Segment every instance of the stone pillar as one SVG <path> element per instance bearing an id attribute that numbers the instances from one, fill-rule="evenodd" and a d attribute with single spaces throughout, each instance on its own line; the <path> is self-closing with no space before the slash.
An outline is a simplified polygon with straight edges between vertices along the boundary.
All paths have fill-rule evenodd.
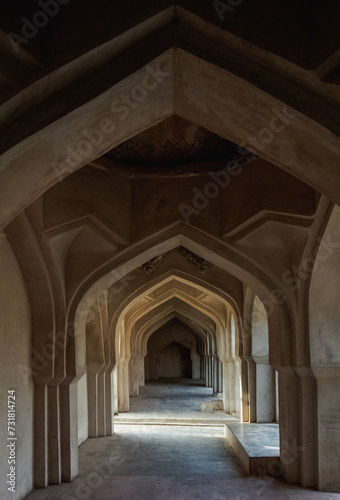
<path id="1" fill-rule="evenodd" d="M 219 391 L 218 377 L 219 373 L 219 366 L 218 362 L 219 362 L 218 358 L 216 356 L 212 356 L 212 377 L 213 393 L 218 393 Z"/>
<path id="2" fill-rule="evenodd" d="M 34 408 L 34 484 L 35 488 L 43 488 L 48 486 L 48 408 L 48 388 L 47 384 L 35 381 Z"/>
<path id="3" fill-rule="evenodd" d="M 300 368 L 295 370 L 299 378 L 299 395 L 298 400 L 299 408 L 299 449 L 295 452 L 299 454 L 300 464 L 300 485 L 307 487 L 316 487 L 317 471 L 316 453 L 317 451 L 317 436 L 316 417 L 317 405 L 316 407 L 317 391 L 316 380 L 310 368 Z"/>
<path id="4" fill-rule="evenodd" d="M 60 421 L 62 430 L 61 437 L 62 463 L 62 480 L 67 482 L 72 481 L 78 474 L 78 441 L 77 408 L 77 387 L 76 380 L 68 381 L 67 379 L 60 385 L 61 409 L 61 417 Z"/>
<path id="5" fill-rule="evenodd" d="M 205 383 L 206 387 L 209 387 L 209 359 L 207 355 L 205 355 Z"/>
<path id="6" fill-rule="evenodd" d="M 92 321 L 87 324 L 86 333 L 86 355 L 88 382 L 88 409 L 89 437 L 105 437 L 107 424 L 106 420 L 107 414 L 107 405 L 111 406 L 110 393 L 107 393 L 106 382 L 106 372 L 112 369 L 109 328 L 108 321 L 107 300 L 107 293 L 105 292 L 98 297 L 91 310 L 92 314 Z"/>
<path id="7" fill-rule="evenodd" d="M 225 413 L 229 414 L 231 410 L 230 401 L 230 389 L 229 368 L 229 363 L 225 361 L 223 361 L 223 408 L 225 412 Z"/>
<path id="8" fill-rule="evenodd" d="M 218 376 L 219 378 L 219 392 L 222 393 L 223 391 L 223 364 L 221 360 L 220 359 L 218 360 L 219 368 L 218 366 L 219 372 Z"/>
<path id="9" fill-rule="evenodd" d="M 208 359 L 209 375 L 209 387 L 213 388 L 213 359 L 212 355 L 209 355 Z"/>
<path id="10" fill-rule="evenodd" d="M 143 355 L 140 356 L 139 365 L 139 386 L 141 387 L 145 386 L 145 356 Z"/>
<path id="11" fill-rule="evenodd" d="M 117 364 L 114 369 L 112 374 L 113 392 L 113 410 L 114 414 L 119 412 L 118 404 L 118 369 Z"/>
<path id="12" fill-rule="evenodd" d="M 290 367 L 279 368 L 280 444 L 280 459 L 285 479 L 291 483 L 298 483 L 305 487 L 316 487 L 323 491 L 339 491 L 339 485 L 337 473 L 340 469 L 340 438 L 336 438 L 340 436 L 339 409 L 340 398 L 336 395 L 340 392 L 336 388 L 339 381 L 336 377 L 330 382 L 327 376 L 319 376 L 319 369 L 312 369 L 308 367 L 294 369 Z M 316 374 L 316 380 L 312 372 Z M 339 431 L 334 433 L 334 429 Z"/>
<path id="13" fill-rule="evenodd" d="M 256 365 L 251 357 L 247 357 L 248 369 L 248 377 L 249 399 L 249 423 L 257 423 L 257 415 L 256 392 Z"/>
<path id="14" fill-rule="evenodd" d="M 279 369 L 279 391 L 280 413 L 280 460 L 284 478 L 291 483 L 298 483 L 300 478 L 299 441 L 299 403 L 298 378 L 293 369 L 289 368 Z"/>
<path id="15" fill-rule="evenodd" d="M 118 393 L 118 411 L 123 413 L 129 411 L 129 374 L 128 361 L 118 362 L 117 367 Z"/>
<path id="16" fill-rule="evenodd" d="M 49 484 L 56 485 L 61 483 L 62 476 L 61 465 L 61 449 L 60 435 L 61 431 L 60 426 L 60 404 L 59 385 L 53 385 L 48 387 L 48 480 Z"/>
<path id="17" fill-rule="evenodd" d="M 236 412 L 236 408 L 235 387 L 235 366 L 234 362 L 229 360 L 228 364 L 229 366 L 229 384 L 230 404 L 230 414 L 232 414 Z"/>
<path id="18" fill-rule="evenodd" d="M 340 367 L 326 367 L 324 368 L 314 368 L 313 370 L 316 375 L 317 391 L 317 425 L 318 447 L 318 465 L 317 488 L 322 491 L 340 492 L 340 393 Z"/>
<path id="19" fill-rule="evenodd" d="M 88 403 L 88 433 L 89 437 L 98 437 L 98 392 L 97 373 L 90 373 L 88 370 L 87 379 Z"/>
<path id="20" fill-rule="evenodd" d="M 99 373 L 97 381 L 98 395 L 97 401 L 98 403 L 98 410 L 97 414 L 98 418 L 98 437 L 106 437 L 106 396 L 105 371 Z"/>
<path id="21" fill-rule="evenodd" d="M 242 421 L 245 422 L 249 422 L 250 417 L 249 404 L 249 393 L 248 364 L 246 360 L 242 356 L 241 365 L 241 378 L 242 400 Z"/>
<path id="22" fill-rule="evenodd" d="M 114 434 L 114 395 L 113 378 L 113 374 L 111 366 L 110 368 L 105 374 L 105 385 L 106 390 L 105 392 L 106 402 L 105 406 L 106 416 L 105 420 L 106 422 L 105 436 L 110 436 Z"/>
<path id="23" fill-rule="evenodd" d="M 77 377 L 72 375 L 66 378 L 61 375 L 63 371 L 59 365 L 59 376 L 57 375 L 47 382 L 47 378 L 42 375 L 35 378 L 35 403 L 34 412 L 35 416 L 34 431 L 34 488 L 43 488 L 51 484 L 59 484 L 63 481 L 72 481 L 78 473 L 78 446 L 77 389 Z M 60 358 L 56 358 L 55 366 L 58 366 Z"/>
<path id="24" fill-rule="evenodd" d="M 242 413 L 242 409 L 241 382 L 241 368 L 239 359 L 234 360 L 235 380 L 234 384 L 235 394 L 235 412 L 237 417 L 241 418 Z"/>
<path id="25" fill-rule="evenodd" d="M 139 395 L 138 372 L 137 359 L 133 354 L 129 362 L 129 389 L 130 397 L 134 397 Z"/>
<path id="26" fill-rule="evenodd" d="M 276 394 L 275 373 L 272 367 L 266 362 L 258 362 L 255 359 L 256 365 L 256 419 L 257 423 L 270 423 L 275 421 L 276 417 Z"/>

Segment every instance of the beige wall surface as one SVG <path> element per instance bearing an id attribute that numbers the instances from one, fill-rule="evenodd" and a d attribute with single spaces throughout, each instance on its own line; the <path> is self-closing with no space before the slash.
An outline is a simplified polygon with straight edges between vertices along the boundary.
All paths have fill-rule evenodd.
<path id="1" fill-rule="evenodd" d="M 1 341 L 0 360 L 0 376 L 1 384 L 0 407 L 0 441 L 2 448 L 0 455 L 0 469 L 2 476 L 0 483 L 0 499 L 20 500 L 33 488 L 33 386 L 31 370 L 31 350 L 30 317 L 28 300 L 21 273 L 12 251 L 6 239 L 2 238 L 0 242 L 0 274 L 1 278 L 0 297 L 0 337 Z M 16 483 L 15 492 L 8 491 L 9 485 L 3 479 L 4 475 L 9 473 L 8 455 L 6 448 L 8 441 L 7 415 L 8 407 L 8 390 L 15 390 L 15 424 L 16 431 L 15 461 Z"/>

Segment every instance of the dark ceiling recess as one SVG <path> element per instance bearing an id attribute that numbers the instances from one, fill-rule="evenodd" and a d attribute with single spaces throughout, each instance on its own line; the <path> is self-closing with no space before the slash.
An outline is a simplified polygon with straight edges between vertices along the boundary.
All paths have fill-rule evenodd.
<path id="1" fill-rule="evenodd" d="M 176 176 L 199 175 L 209 172 L 225 170 L 236 165 L 256 159 L 256 155 L 221 137 L 178 116 L 172 116 L 126 141 L 103 156 L 103 161 L 92 162 L 91 166 L 134 177 L 153 176 Z"/>
<path id="2" fill-rule="evenodd" d="M 340 0 L 242 0 L 230 4 L 235 6 L 223 12 L 223 5 L 229 5 L 228 1 L 220 2 L 201 0 L 134 0 L 114 2 L 116 8 L 112 8 L 112 0 L 102 0 L 98 2 L 91 0 L 72 0 L 60 6 L 58 15 L 53 16 L 47 27 L 39 30 L 38 36 L 40 48 L 49 52 L 51 64 L 56 60 L 58 66 L 66 63 L 67 54 L 72 53 L 74 57 L 112 39 L 112 33 L 126 30 L 146 18 L 174 5 L 179 5 L 218 27 L 250 42 L 256 46 L 278 55 L 306 69 L 315 69 L 326 59 L 337 50 L 340 44 L 340 31 L 339 27 L 340 7 Z M 13 0 L 0 2 L 1 13 L 15 26 L 19 27 L 23 16 L 30 20 L 38 10 L 42 10 L 41 3 L 36 0 Z"/>
<path id="3" fill-rule="evenodd" d="M 126 141 L 106 154 L 105 157 L 121 163 L 133 165 L 155 165 L 174 166 L 212 161 L 224 160 L 224 159 L 238 154 L 238 146 L 233 143 L 214 134 L 203 128 L 193 124 L 178 116 L 172 116 L 149 129 Z"/>

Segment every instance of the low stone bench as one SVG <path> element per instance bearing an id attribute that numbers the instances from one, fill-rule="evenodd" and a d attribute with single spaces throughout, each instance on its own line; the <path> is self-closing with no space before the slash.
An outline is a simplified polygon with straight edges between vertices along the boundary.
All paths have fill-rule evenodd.
<path id="1" fill-rule="evenodd" d="M 225 435 L 228 442 L 232 447 L 244 466 L 248 474 L 266 473 L 276 475 L 279 468 L 280 451 L 279 436 L 279 424 L 236 423 L 229 423 L 225 425 Z"/>

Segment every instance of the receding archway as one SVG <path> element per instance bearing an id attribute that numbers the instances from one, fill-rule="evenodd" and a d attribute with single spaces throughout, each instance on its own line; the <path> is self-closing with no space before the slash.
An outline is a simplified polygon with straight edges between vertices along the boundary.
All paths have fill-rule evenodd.
<path id="1" fill-rule="evenodd" d="M 157 372 L 158 377 L 163 378 L 192 378 L 192 363 L 189 349 L 179 343 L 174 341 L 162 349 L 159 353 L 159 358 Z"/>
<path id="2" fill-rule="evenodd" d="M 200 379 L 200 360 L 198 340 L 192 332 L 188 330 L 182 322 L 174 319 L 155 331 L 149 338 L 147 344 L 147 354 L 145 358 L 145 380 L 153 380 L 161 378 L 183 378 Z"/>

